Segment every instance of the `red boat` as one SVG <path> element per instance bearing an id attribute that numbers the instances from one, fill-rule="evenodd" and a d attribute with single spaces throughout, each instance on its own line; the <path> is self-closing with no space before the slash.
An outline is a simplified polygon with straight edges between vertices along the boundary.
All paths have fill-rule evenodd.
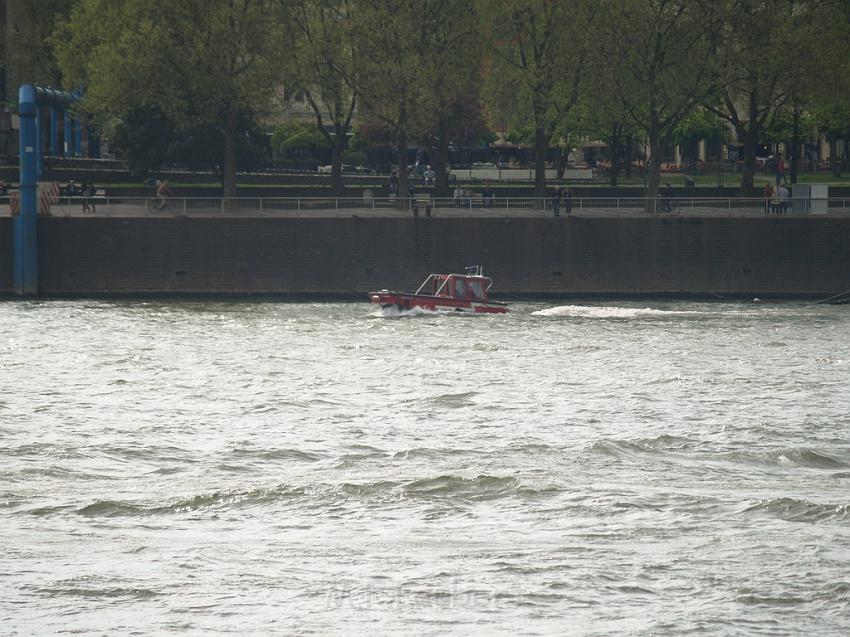
<path id="1" fill-rule="evenodd" d="M 467 274 L 430 274 L 415 293 L 405 293 L 386 290 L 382 290 L 369 293 L 371 302 L 385 308 L 395 308 L 401 311 L 413 309 L 418 309 L 436 312 L 497 313 L 507 313 L 508 308 L 506 303 L 489 300 L 488 295 L 493 280 L 484 276 L 482 266 L 466 267 Z"/>

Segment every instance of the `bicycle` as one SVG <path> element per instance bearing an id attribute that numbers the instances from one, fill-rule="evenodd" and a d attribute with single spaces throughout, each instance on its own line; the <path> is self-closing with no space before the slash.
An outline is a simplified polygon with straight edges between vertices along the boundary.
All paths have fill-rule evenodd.
<path id="1" fill-rule="evenodd" d="M 169 200 L 163 197 L 162 199 L 154 197 L 156 198 L 147 198 L 146 203 L 148 213 L 159 213 L 164 212 L 168 209 L 169 205 Z"/>
<path id="2" fill-rule="evenodd" d="M 664 213 L 670 215 L 682 215 L 681 205 L 674 199 L 669 197 L 659 197 L 656 203 L 656 213 Z"/>

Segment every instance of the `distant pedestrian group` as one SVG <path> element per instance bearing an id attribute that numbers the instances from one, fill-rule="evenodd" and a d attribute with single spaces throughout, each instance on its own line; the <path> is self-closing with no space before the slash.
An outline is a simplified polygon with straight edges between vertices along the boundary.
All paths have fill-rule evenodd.
<path id="1" fill-rule="evenodd" d="M 786 185 L 777 183 L 775 188 L 768 182 L 766 182 L 763 191 L 763 196 L 765 203 L 765 214 L 787 214 L 788 210 L 788 204 L 790 197 L 790 193 Z"/>
<path id="2" fill-rule="evenodd" d="M 81 208 L 83 213 L 91 212 L 92 214 L 96 213 L 95 200 L 96 188 L 93 182 L 87 181 L 82 181 L 79 185 L 71 178 L 65 188 L 65 196 L 71 198 L 79 198 Z"/>

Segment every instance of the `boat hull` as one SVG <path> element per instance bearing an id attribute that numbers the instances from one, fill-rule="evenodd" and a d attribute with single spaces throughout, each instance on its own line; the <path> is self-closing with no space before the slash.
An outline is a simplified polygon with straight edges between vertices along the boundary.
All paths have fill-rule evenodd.
<path id="1" fill-rule="evenodd" d="M 447 297 L 381 291 L 369 293 L 371 302 L 385 308 L 395 307 L 401 310 L 419 309 L 427 311 L 445 313 L 469 313 L 473 314 L 494 313 L 500 314 L 509 312 L 506 304 L 492 301 L 484 301 L 473 299 L 462 299 Z"/>

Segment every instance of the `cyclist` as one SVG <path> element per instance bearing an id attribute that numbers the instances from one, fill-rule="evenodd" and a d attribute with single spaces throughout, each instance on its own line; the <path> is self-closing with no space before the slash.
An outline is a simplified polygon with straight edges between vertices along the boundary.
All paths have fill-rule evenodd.
<path id="1" fill-rule="evenodd" d="M 168 180 L 157 180 L 157 183 L 155 193 L 157 200 L 154 207 L 159 211 L 163 211 L 167 205 L 167 198 L 174 195 L 169 185 Z"/>

